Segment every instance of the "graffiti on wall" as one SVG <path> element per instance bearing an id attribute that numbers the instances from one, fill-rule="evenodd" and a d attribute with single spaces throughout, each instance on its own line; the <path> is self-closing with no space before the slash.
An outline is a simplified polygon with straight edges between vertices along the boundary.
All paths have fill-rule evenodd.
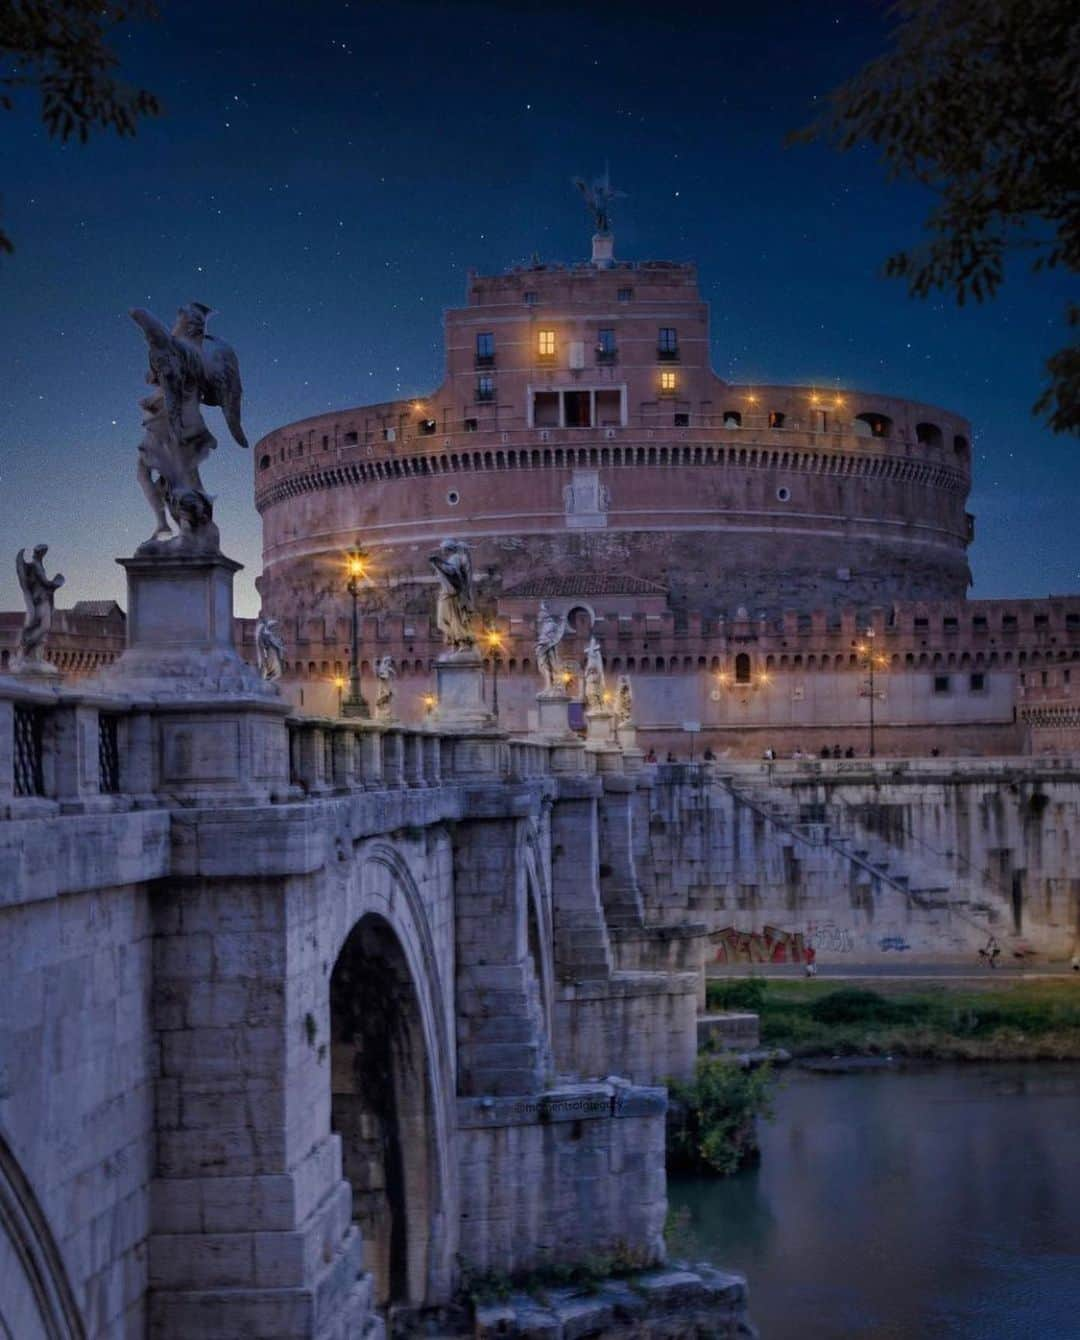
<path id="1" fill-rule="evenodd" d="M 711 934 L 710 939 L 716 948 L 715 961 L 719 963 L 799 963 L 812 962 L 815 955 L 813 947 L 807 945 L 802 932 L 784 930 L 766 925 L 759 931 L 743 931 L 733 927 L 725 927 Z"/>
<path id="2" fill-rule="evenodd" d="M 835 953 L 850 953 L 855 951 L 855 939 L 851 930 L 830 921 L 822 923 L 808 923 L 806 935 L 807 943 L 818 952 Z"/>
<path id="3" fill-rule="evenodd" d="M 903 952 L 908 950 L 912 947 L 902 935 L 887 935 L 879 939 L 879 947 L 882 952 L 887 952 L 892 951 Z"/>
<path id="4" fill-rule="evenodd" d="M 767 925 L 760 930 L 743 930 L 730 926 L 715 931 L 709 936 L 715 948 L 715 961 L 719 963 L 748 963 L 752 964 L 785 963 L 813 963 L 818 953 L 852 953 L 855 949 L 855 937 L 851 930 L 831 922 L 807 924 L 806 932 L 787 930 Z"/>

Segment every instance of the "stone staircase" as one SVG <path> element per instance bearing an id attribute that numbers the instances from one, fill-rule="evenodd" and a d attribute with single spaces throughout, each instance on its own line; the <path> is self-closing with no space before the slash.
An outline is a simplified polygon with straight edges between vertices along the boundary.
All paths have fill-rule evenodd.
<path id="1" fill-rule="evenodd" d="M 830 850 L 851 870 L 853 888 L 874 896 L 890 892 L 903 899 L 906 906 L 920 911 L 933 923 L 957 919 L 967 927 L 969 941 L 982 944 L 991 935 L 1007 939 L 1008 913 L 1006 896 L 992 885 L 984 872 L 960 869 L 950 854 L 900 847 L 866 825 L 853 807 L 840 799 L 813 806 L 800 806 L 787 788 L 757 777 L 751 779 L 721 775 L 717 780 L 738 804 L 749 807 L 774 827 L 781 843 Z"/>

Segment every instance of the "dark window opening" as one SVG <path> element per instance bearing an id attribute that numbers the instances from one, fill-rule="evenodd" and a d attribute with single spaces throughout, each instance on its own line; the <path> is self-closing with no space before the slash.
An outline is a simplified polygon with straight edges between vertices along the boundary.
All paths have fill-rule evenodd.
<path id="1" fill-rule="evenodd" d="M 358 433 L 355 431 L 349 431 L 344 434 L 343 439 L 344 444 L 347 446 L 357 445 L 358 441 Z"/>
<path id="2" fill-rule="evenodd" d="M 744 652 L 737 655 L 735 659 L 735 682 L 738 684 L 749 684 L 751 681 L 751 662 L 749 654 Z"/>
<path id="3" fill-rule="evenodd" d="M 474 417 L 466 417 L 464 420 L 464 428 L 466 432 L 476 432 L 478 429 L 478 420 Z"/>
<path id="4" fill-rule="evenodd" d="M 935 424 L 924 422 L 916 425 L 916 439 L 919 444 L 936 447 L 940 447 L 943 441 L 941 429 Z"/>
<path id="5" fill-rule="evenodd" d="M 954 633 L 958 632 L 958 620 L 956 617 L 948 616 L 943 619 L 943 628 L 945 633 Z"/>
<path id="6" fill-rule="evenodd" d="M 769 428 L 776 429 L 783 428 L 785 420 L 785 416 L 784 412 L 776 411 L 770 411 L 768 421 Z"/>
<path id="7" fill-rule="evenodd" d="M 437 420 L 428 418 L 420 420 L 420 432 L 424 435 L 431 435 L 436 432 L 437 424 Z"/>
<path id="8" fill-rule="evenodd" d="M 955 435 L 953 441 L 954 450 L 959 455 L 964 455 L 968 452 L 969 446 L 967 438 L 962 435 Z"/>
<path id="9" fill-rule="evenodd" d="M 265 470 L 269 468 L 271 464 L 271 457 L 268 455 L 263 455 L 260 459 L 260 470 Z"/>
<path id="10" fill-rule="evenodd" d="M 866 412 L 856 416 L 853 425 L 854 432 L 858 435 L 879 438 L 892 437 L 892 420 L 886 415 L 875 412 Z"/>
<path id="11" fill-rule="evenodd" d="M 618 301 L 623 303 L 632 301 L 634 289 L 629 287 L 618 288 L 617 297 Z"/>
<path id="12" fill-rule="evenodd" d="M 986 616 L 974 616 L 972 623 L 973 631 L 980 632 L 985 632 L 988 628 L 988 621 Z"/>
<path id="13" fill-rule="evenodd" d="M 1018 624 L 1017 616 L 1013 614 L 1004 614 L 1002 618 L 1002 631 L 1016 631 Z"/>
<path id="14" fill-rule="evenodd" d="M 591 427 L 591 400 L 589 392 L 581 391 L 566 391 L 563 398 L 565 427 Z"/>
<path id="15" fill-rule="evenodd" d="M 673 360 L 678 358 L 679 354 L 677 328 L 663 327 L 658 329 L 658 339 L 657 352 L 660 360 Z"/>
<path id="16" fill-rule="evenodd" d="M 1035 614 L 1033 619 L 1034 627 L 1038 629 L 1048 627 L 1049 623 L 1049 616 L 1046 614 Z"/>
<path id="17" fill-rule="evenodd" d="M 690 426 L 690 414 L 683 412 L 678 412 L 673 415 L 674 423 L 674 427 L 681 428 L 686 428 Z"/>
<path id="18" fill-rule="evenodd" d="M 489 332 L 483 332 L 476 335 L 476 348 L 475 357 L 477 366 L 493 366 L 495 359 L 495 347 L 494 334 Z"/>
<path id="19" fill-rule="evenodd" d="M 477 378 L 476 391 L 476 400 L 482 402 L 495 400 L 495 386 L 493 377 L 489 376 L 481 376 Z"/>
<path id="20" fill-rule="evenodd" d="M 722 424 L 724 428 L 736 428 L 741 427 L 741 412 L 733 410 L 724 410 Z"/>
<path id="21" fill-rule="evenodd" d="M 539 298 L 537 291 L 526 291 L 524 294 L 524 301 L 526 305 L 537 305 Z"/>
<path id="22" fill-rule="evenodd" d="M 617 358 L 616 333 L 614 328 L 601 328 L 598 332 L 596 351 L 597 362 L 601 364 L 615 362 Z"/>
<path id="23" fill-rule="evenodd" d="M 971 692 L 981 692 L 985 691 L 986 685 L 985 673 L 980 672 L 974 672 L 969 677 L 969 688 Z"/>
<path id="24" fill-rule="evenodd" d="M 946 675 L 934 675 L 934 694 L 948 694 L 950 690 L 950 676 Z"/>

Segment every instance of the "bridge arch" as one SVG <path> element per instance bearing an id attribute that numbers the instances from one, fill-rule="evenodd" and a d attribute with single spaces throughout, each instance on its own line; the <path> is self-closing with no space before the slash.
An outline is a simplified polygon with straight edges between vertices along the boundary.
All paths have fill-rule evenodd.
<path id="1" fill-rule="evenodd" d="M 6 1340 L 27 1340 L 31 1337 L 42 1337 L 46 1340 L 85 1340 L 86 1332 L 57 1244 L 32 1187 L 5 1138 L 0 1133 L 0 1335 Z"/>
<path id="2" fill-rule="evenodd" d="M 347 906 L 329 984 L 331 1127 L 341 1137 L 343 1174 L 353 1188 L 353 1218 L 364 1240 L 364 1265 L 373 1274 L 378 1303 L 414 1306 L 445 1301 L 451 1289 L 456 1242 L 450 1109 L 454 1094 L 453 1049 L 446 1022 L 443 979 L 428 913 L 405 857 L 392 845 L 378 842 L 368 849 L 349 883 Z"/>

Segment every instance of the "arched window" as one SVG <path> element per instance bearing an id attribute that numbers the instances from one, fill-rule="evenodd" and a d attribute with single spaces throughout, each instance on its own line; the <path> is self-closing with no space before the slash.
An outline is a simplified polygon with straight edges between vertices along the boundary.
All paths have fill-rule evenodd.
<path id="1" fill-rule="evenodd" d="M 725 428 L 737 428 L 741 426 L 741 413 L 735 410 L 725 410 L 723 413 L 723 419 L 722 426 Z"/>
<path id="2" fill-rule="evenodd" d="M 892 436 L 893 422 L 888 416 L 876 411 L 868 411 L 855 416 L 853 423 L 853 432 L 859 436 L 868 436 L 876 438 L 886 438 Z"/>
<path id="3" fill-rule="evenodd" d="M 964 456 L 968 453 L 969 447 L 968 439 L 964 436 L 959 434 L 954 436 L 953 445 L 955 453 L 960 456 Z"/>
<path id="4" fill-rule="evenodd" d="M 735 682 L 738 684 L 749 684 L 751 680 L 751 662 L 749 654 L 744 652 L 738 654 L 735 659 Z"/>
<path id="5" fill-rule="evenodd" d="M 916 439 L 919 444 L 935 447 L 941 447 L 943 439 L 941 430 L 938 425 L 927 422 L 916 424 Z"/>

